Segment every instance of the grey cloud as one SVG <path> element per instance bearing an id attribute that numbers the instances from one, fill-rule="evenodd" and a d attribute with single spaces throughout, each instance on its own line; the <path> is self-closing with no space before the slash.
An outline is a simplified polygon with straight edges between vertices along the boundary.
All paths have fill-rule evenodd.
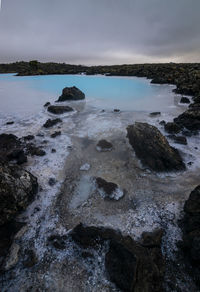
<path id="1" fill-rule="evenodd" d="M 36 59 L 43 61 L 55 61 L 72 63 L 95 64 L 113 64 L 143 62 L 178 61 L 200 61 L 200 20 L 199 16 L 200 6 L 199 0 L 105 0 L 10 0 L 2 0 L 2 9 L 0 13 L 0 62 Z"/>

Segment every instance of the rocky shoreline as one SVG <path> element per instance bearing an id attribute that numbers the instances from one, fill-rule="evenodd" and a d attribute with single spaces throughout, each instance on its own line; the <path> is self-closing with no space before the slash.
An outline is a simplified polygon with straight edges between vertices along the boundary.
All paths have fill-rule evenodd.
<path id="1" fill-rule="evenodd" d="M 88 225 L 74 224 L 80 217 L 75 215 L 73 225 L 69 224 L 72 229 L 67 235 L 54 234 L 48 238 L 49 245 L 58 250 L 67 251 L 67 246 L 71 240 L 80 246 L 79 250 L 87 262 L 96 252 L 89 249 L 105 250 L 105 267 L 108 280 L 112 282 L 122 291 L 164 291 L 163 285 L 165 270 L 165 258 L 161 251 L 163 230 L 158 230 L 150 233 L 144 232 L 138 240 L 124 236 L 115 230 L 103 227 Z M 37 179 L 29 172 L 23 169 L 22 165 L 27 162 L 30 156 L 42 156 L 46 154 L 42 147 L 34 143 L 34 136 L 30 135 L 20 138 L 10 134 L 0 134 L 0 157 L 2 162 L 1 169 L 1 202 L 2 214 L 0 218 L 1 248 L 1 269 L 4 275 L 23 260 L 25 268 L 47 265 L 48 270 L 48 262 L 46 258 L 43 263 L 38 262 L 35 252 L 31 249 L 19 260 L 20 247 L 14 239 L 20 230 L 20 223 L 15 222 L 16 215 L 25 209 L 32 200 L 37 192 L 38 186 Z M 127 127 L 129 142 L 144 166 L 156 172 L 185 171 L 185 165 L 177 149 L 170 146 L 166 139 L 157 128 L 146 123 L 136 123 Z M 181 82 L 177 87 L 177 91 L 195 95 L 193 104 L 190 105 L 188 110 L 174 120 L 171 124 L 162 123 L 165 130 L 178 138 L 177 134 L 188 136 L 196 135 L 200 125 L 200 117 L 199 98 L 195 84 L 192 88 L 189 82 L 187 89 Z M 188 265 L 194 265 L 198 275 L 199 260 L 198 256 L 193 262 L 193 253 L 199 254 L 199 216 L 198 195 L 198 187 L 194 195 L 190 195 L 192 202 L 198 205 L 193 208 L 187 208 L 190 203 L 186 203 L 184 210 L 187 214 L 185 220 L 182 250 L 186 249 L 192 259 Z M 120 197 L 122 202 L 126 196 L 127 191 L 113 180 L 106 181 L 104 177 L 92 177 L 92 181 L 83 175 L 83 193 L 86 185 L 90 185 L 86 189 L 89 195 L 97 191 L 100 195 L 98 200 L 102 200 L 102 204 L 113 204 L 113 198 L 123 193 Z M 105 155 L 105 159 L 115 154 L 116 143 L 111 143 L 102 138 L 93 148 L 100 155 Z M 63 90 L 62 99 L 57 101 L 84 99 L 84 95 L 75 88 Z M 70 106 L 54 105 L 46 104 L 47 111 L 57 115 L 74 111 Z M 66 212 L 64 192 L 61 192 L 56 201 L 62 220 L 66 220 L 69 217 L 61 213 Z M 161 76 L 159 71 L 160 80 L 155 77 L 151 82 L 166 83 L 173 83 L 173 79 L 169 73 Z M 62 124 L 62 120 L 58 118 L 48 120 L 42 125 L 46 129 Z M 75 190 L 73 184 L 75 178 L 71 179 L 71 191 L 67 185 L 68 196 L 72 196 Z M 52 139 L 62 135 L 62 131 L 56 131 L 51 135 Z M 13 200 L 10 196 L 14 196 L 16 188 L 19 192 L 18 197 Z M 147 74 L 151 79 L 150 71 L 144 68 L 148 73 L 141 72 L 136 74 Z M 82 167 L 82 171 L 90 171 L 90 167 Z M 49 180 L 49 184 L 55 185 L 56 181 Z M 123 163 L 127 164 L 131 162 L 123 158 Z M 71 204 L 78 210 L 77 202 Z M 93 145 L 93 141 L 88 141 L 88 146 Z M 104 291 L 119 291 L 114 288 Z M 70 177 L 66 177 L 65 183 L 70 181 Z M 188 230 L 187 225 L 191 223 L 192 227 Z M 113 75 L 118 72 L 106 72 Z M 195 277 L 196 282 L 199 286 L 199 280 Z M 191 238 L 188 242 L 188 231 Z M 190 234 L 195 229 L 195 234 Z M 126 166 L 129 173 L 130 168 Z M 192 220 L 187 216 L 192 216 Z M 92 73 L 88 70 L 87 74 Z"/>

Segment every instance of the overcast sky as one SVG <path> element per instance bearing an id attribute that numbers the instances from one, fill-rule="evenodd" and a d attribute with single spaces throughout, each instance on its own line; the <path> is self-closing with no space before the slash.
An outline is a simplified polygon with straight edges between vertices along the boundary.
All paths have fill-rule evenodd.
<path id="1" fill-rule="evenodd" d="M 2 7 L 0 13 L 0 62 L 37 59 L 41 61 L 53 61 L 80 64 L 111 64 L 157 62 L 200 62 L 200 0 L 2 0 Z"/>

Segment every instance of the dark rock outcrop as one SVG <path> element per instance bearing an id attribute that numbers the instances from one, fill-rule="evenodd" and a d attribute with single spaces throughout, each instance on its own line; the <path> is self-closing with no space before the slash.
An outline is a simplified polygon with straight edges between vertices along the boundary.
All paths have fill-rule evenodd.
<path id="1" fill-rule="evenodd" d="M 178 144 L 187 145 L 187 141 L 186 137 L 182 136 L 171 135 L 167 136 L 174 141 L 174 142 Z"/>
<path id="2" fill-rule="evenodd" d="M 96 148 L 99 152 L 104 152 L 111 151 L 113 149 L 113 145 L 109 142 L 103 139 L 104 140 L 101 140 L 97 143 Z"/>
<path id="3" fill-rule="evenodd" d="M 56 106 L 52 105 L 50 106 L 49 106 L 47 110 L 50 112 L 54 114 L 62 114 L 64 113 L 73 111 L 73 109 L 69 106 Z"/>
<path id="4" fill-rule="evenodd" d="M 132 146 L 136 154 L 143 164 L 156 171 L 164 171 L 181 170 L 185 170 L 185 165 L 177 149 L 171 147 L 166 139 L 160 132 L 157 128 L 153 126 L 146 123 L 136 123 L 133 125 L 129 125 L 127 128 L 127 135 L 129 142 Z"/>
<path id="5" fill-rule="evenodd" d="M 151 115 L 150 116 L 154 117 L 157 116 L 161 115 L 161 112 L 153 112 L 149 114 Z"/>
<path id="6" fill-rule="evenodd" d="M 61 131 L 55 131 L 52 135 L 51 133 L 51 138 L 56 138 L 56 137 L 61 135 Z"/>
<path id="7" fill-rule="evenodd" d="M 197 284 L 200 289 L 200 185 L 199 185 L 192 191 L 188 199 L 185 203 L 184 208 L 185 215 L 184 215 L 182 228 L 183 232 L 183 239 L 182 246 L 184 253 L 185 258 L 189 260 L 189 261 L 192 266 L 192 275 L 197 283 Z"/>
<path id="8" fill-rule="evenodd" d="M 44 105 L 44 107 L 47 107 L 51 105 L 51 103 L 50 102 L 46 102 Z"/>
<path id="9" fill-rule="evenodd" d="M 149 233 L 145 235 L 145 241 L 140 243 L 135 241 L 129 236 L 124 237 L 121 233 L 115 230 L 108 228 L 91 226 L 90 227 L 80 224 L 72 230 L 71 235 L 72 239 L 83 248 L 95 248 L 107 241 L 109 242 L 108 250 L 105 256 L 105 266 L 108 278 L 111 281 L 122 291 L 127 292 L 159 292 L 163 291 L 162 284 L 165 269 L 161 251 L 161 241 L 162 235 L 160 231 L 156 231 L 156 233 Z"/>
<path id="10" fill-rule="evenodd" d="M 48 128 L 49 128 L 57 124 L 62 122 L 63 121 L 59 118 L 55 118 L 57 119 L 48 119 L 43 126 L 43 127 Z"/>
<path id="11" fill-rule="evenodd" d="M 164 125 L 165 131 L 171 134 L 176 134 L 180 132 L 182 127 L 181 126 L 177 124 L 172 122 L 169 122 Z"/>
<path id="12" fill-rule="evenodd" d="M 175 117 L 174 122 L 181 126 L 181 127 L 185 127 L 187 129 L 192 131 L 199 130 L 200 130 L 200 107 L 190 107 L 190 108 L 176 118 Z"/>
<path id="13" fill-rule="evenodd" d="M 74 86 L 72 87 L 67 87 L 63 89 L 62 94 L 58 99 L 57 102 L 60 102 L 72 100 L 81 100 L 85 99 L 85 95 L 81 90 Z"/>

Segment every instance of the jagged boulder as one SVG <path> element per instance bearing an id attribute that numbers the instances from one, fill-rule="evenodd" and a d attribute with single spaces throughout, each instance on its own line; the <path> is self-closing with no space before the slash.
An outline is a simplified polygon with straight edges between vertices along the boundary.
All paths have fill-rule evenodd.
<path id="1" fill-rule="evenodd" d="M 161 246 L 162 232 L 157 230 L 156 232 L 146 234 L 141 242 L 134 241 L 131 237 L 122 235 L 119 231 L 109 228 L 90 226 L 84 226 L 83 224 L 79 224 L 72 230 L 71 235 L 72 239 L 83 248 L 95 248 L 103 244 L 108 241 L 108 250 L 105 256 L 105 268 L 107 273 L 108 279 L 114 283 L 121 291 L 128 292 L 159 292 L 163 291 L 162 285 L 165 269 L 161 251 Z"/>
<path id="2" fill-rule="evenodd" d="M 170 146 L 167 140 L 160 132 L 155 126 L 150 125 L 146 123 L 136 123 L 133 125 L 129 125 L 127 128 L 127 135 L 129 142 L 132 146 L 136 154 L 143 164 L 155 171 L 164 171 L 181 170 L 185 170 L 185 165 L 177 149 Z"/>
<path id="3" fill-rule="evenodd" d="M 176 118 L 174 120 L 175 123 L 183 127 L 184 127 L 189 130 L 193 131 L 200 130 L 200 106 L 193 106 L 197 104 L 193 104 L 190 108 Z"/>
<path id="4" fill-rule="evenodd" d="M 44 123 L 43 127 L 48 128 L 52 127 L 57 124 L 62 122 L 63 121 L 59 118 L 55 118 L 57 119 L 49 119 Z"/>
<path id="5" fill-rule="evenodd" d="M 81 100 L 85 99 L 85 95 L 81 90 L 74 86 L 72 87 L 67 87 L 62 90 L 62 95 L 58 98 L 57 102 L 60 102 L 72 100 Z"/>
<path id="6" fill-rule="evenodd" d="M 24 170 L 20 167 L 16 165 L 12 165 L 4 164 L 0 163 L 0 226 L 6 223 L 11 220 L 15 217 L 17 213 L 25 209 L 36 193 L 38 187 L 37 178 L 27 171 Z"/>

